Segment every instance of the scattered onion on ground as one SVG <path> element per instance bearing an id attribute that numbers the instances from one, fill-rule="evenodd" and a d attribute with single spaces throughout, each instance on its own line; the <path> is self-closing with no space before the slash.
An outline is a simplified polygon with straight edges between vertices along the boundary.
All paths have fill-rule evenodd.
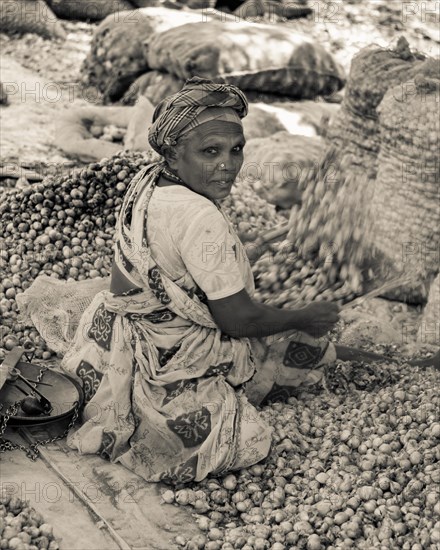
<path id="1" fill-rule="evenodd" d="M 0 495 L 0 550 L 59 550 L 60 546 L 54 536 L 52 525 L 45 522 L 41 514 L 38 512 L 26 502 L 15 496 L 9 495 L 6 492 Z"/>
<path id="2" fill-rule="evenodd" d="M 366 550 L 373 548 L 415 550 L 420 548 L 435 549 L 440 541 L 440 489 L 439 485 L 440 435 L 439 405 L 435 371 L 414 369 L 402 361 L 400 365 L 379 365 L 375 368 L 391 373 L 367 392 L 350 388 L 339 396 L 332 391 L 302 392 L 285 403 L 274 403 L 263 408 L 261 414 L 274 429 L 272 450 L 268 458 L 259 464 L 220 477 L 211 477 L 197 484 L 164 489 L 163 503 L 189 507 L 202 533 L 188 541 L 181 536 L 175 540 L 176 545 L 190 550 L 195 549 L 225 550 L 239 548 L 246 550 L 321 549 L 359 548 Z"/>

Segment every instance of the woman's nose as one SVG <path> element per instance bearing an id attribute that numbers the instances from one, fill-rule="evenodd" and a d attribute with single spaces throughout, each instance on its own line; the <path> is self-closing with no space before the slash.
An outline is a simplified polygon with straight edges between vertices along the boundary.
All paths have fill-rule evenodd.
<path id="1" fill-rule="evenodd" d="M 238 159 L 232 155 L 224 155 L 218 163 L 216 168 L 220 171 L 225 172 L 235 172 L 240 169 L 241 163 L 241 159 Z"/>

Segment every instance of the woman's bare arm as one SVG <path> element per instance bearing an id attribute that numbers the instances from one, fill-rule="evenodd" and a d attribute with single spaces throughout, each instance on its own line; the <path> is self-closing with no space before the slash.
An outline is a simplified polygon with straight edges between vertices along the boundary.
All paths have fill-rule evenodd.
<path id="1" fill-rule="evenodd" d="M 296 330 L 307 333 L 315 337 L 320 337 L 326 334 L 339 320 L 339 309 L 337 305 L 326 302 L 317 302 L 296 310 L 285 310 L 255 302 L 251 298 L 245 289 L 231 296 L 218 300 L 212 300 L 208 301 L 209 308 L 217 324 L 222 331 L 230 336 L 237 337 L 261 337 L 268 336 L 288 330 Z"/>
<path id="2" fill-rule="evenodd" d="M 297 310 L 284 310 L 254 302 L 244 289 L 238 293 L 224 299 L 208 301 L 208 305 L 213 316 L 220 329 L 231 337 L 260 337 L 269 336 L 287 330 L 296 330 L 307 333 L 317 338 L 321 337 L 334 327 L 339 318 L 338 314 L 339 308 L 334 304 L 326 302 L 316 302 Z M 376 353 L 336 344 L 337 358 L 342 361 L 381 362 L 399 362 L 399 358 L 389 358 Z M 410 365 L 422 368 L 433 367 L 440 371 L 440 350 L 432 357 L 408 361 Z"/>

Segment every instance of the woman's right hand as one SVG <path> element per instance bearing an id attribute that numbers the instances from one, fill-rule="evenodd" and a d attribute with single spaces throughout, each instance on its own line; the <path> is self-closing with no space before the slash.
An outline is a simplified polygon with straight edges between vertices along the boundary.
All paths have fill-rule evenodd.
<path id="1" fill-rule="evenodd" d="M 318 338 L 322 337 L 332 330 L 339 320 L 340 307 L 336 304 L 329 302 L 312 302 L 297 312 L 301 314 L 300 317 L 301 331 L 306 333 L 313 337 Z"/>

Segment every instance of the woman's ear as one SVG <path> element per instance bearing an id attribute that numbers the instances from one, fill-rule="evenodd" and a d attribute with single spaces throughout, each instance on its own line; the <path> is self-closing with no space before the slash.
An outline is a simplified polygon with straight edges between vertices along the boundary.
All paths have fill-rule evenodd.
<path id="1" fill-rule="evenodd" d="M 178 157 L 178 152 L 176 147 L 166 146 L 162 149 L 162 154 L 170 168 L 173 168 L 173 166 L 176 162 Z"/>

